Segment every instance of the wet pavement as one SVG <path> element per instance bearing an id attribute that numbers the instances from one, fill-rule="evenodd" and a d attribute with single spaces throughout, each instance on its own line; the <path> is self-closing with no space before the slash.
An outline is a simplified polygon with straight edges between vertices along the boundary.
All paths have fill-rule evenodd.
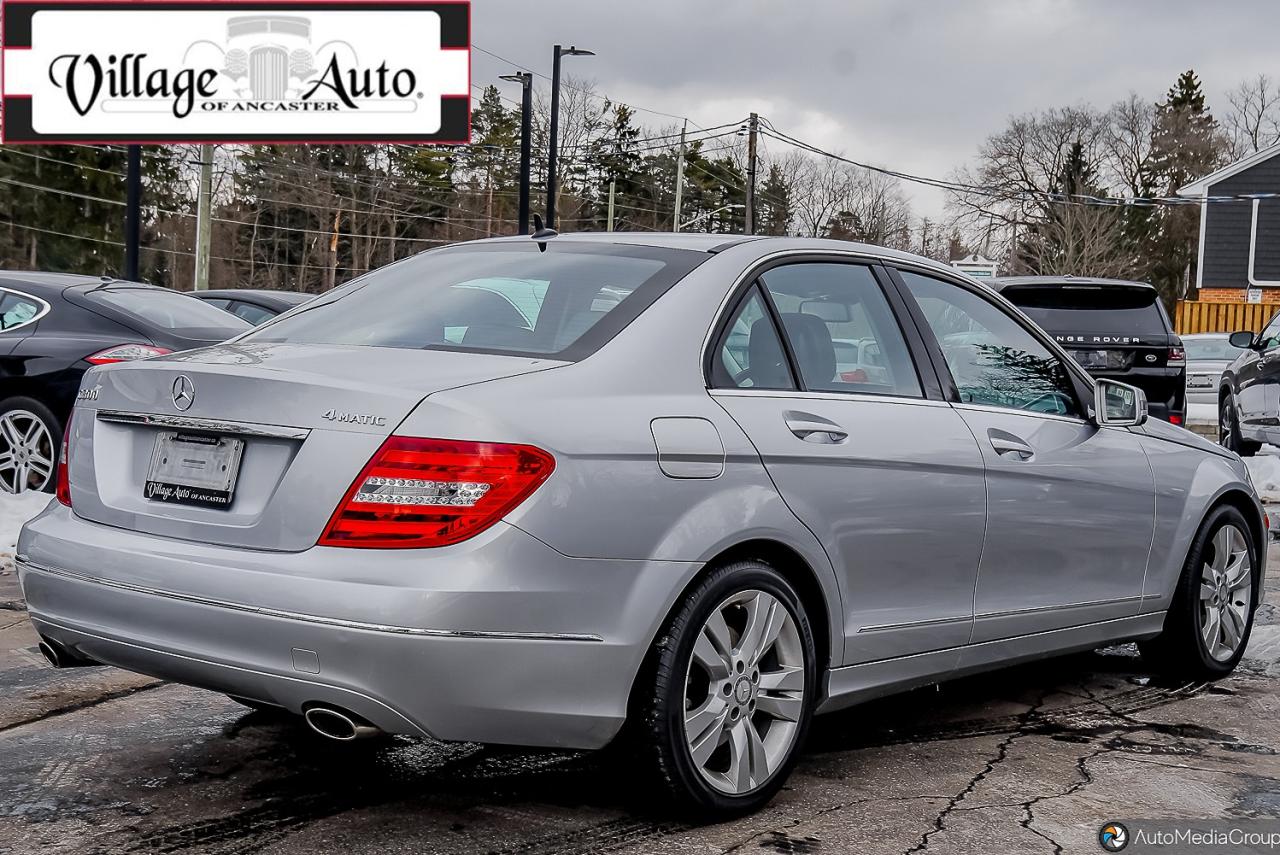
<path id="1" fill-rule="evenodd" d="M 1038 663 L 909 693 L 819 719 L 790 784 L 764 812 L 732 822 L 696 827 L 660 814 L 623 765 L 595 755 L 535 752 L 401 739 L 334 746 L 308 733 L 291 717 L 248 711 L 227 698 L 102 667 L 55 671 L 44 663 L 19 602 L 0 602 L 0 853 L 379 853 L 735 853 L 1096 852 L 1098 826 L 1115 818 L 1280 818 L 1280 614 L 1280 551 L 1272 550 L 1269 589 L 1245 662 L 1234 676 L 1215 684 L 1171 683 L 1152 677 L 1129 646 Z"/>

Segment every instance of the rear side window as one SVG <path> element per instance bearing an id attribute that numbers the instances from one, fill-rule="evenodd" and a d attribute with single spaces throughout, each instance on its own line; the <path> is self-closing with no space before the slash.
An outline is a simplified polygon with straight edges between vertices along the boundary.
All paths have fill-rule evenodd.
<path id="1" fill-rule="evenodd" d="M 40 301 L 14 292 L 0 291 L 0 332 L 13 330 L 26 325 L 38 319 L 48 307 Z"/>
<path id="2" fill-rule="evenodd" d="M 922 397 L 922 391 L 908 347 L 879 284 L 867 267 L 853 264 L 825 263 L 799 263 L 775 267 L 760 278 L 777 308 L 805 389 L 815 391 L 847 392 Z"/>
<path id="3" fill-rule="evenodd" d="M 1097 285 L 1065 285 L 1054 287 L 1008 287 L 1001 293 L 1036 322 L 1040 327 L 1052 333 L 1069 333 L 1074 332 L 1109 335 L 1156 336 L 1167 335 L 1169 330 L 1155 289 Z"/>
<path id="4" fill-rule="evenodd" d="M 260 324 L 274 317 L 277 313 L 257 305 L 238 301 L 231 301 L 229 308 L 232 314 L 254 325 Z"/>
<path id="5" fill-rule="evenodd" d="M 277 320 L 250 336 L 250 340 L 505 353 L 579 360 L 607 342 L 672 285 L 709 256 L 704 253 L 648 247 L 550 241 L 542 252 L 534 241 L 517 243 L 465 245 L 430 251 L 369 273 L 333 296 L 319 298 L 291 316 Z"/>
<path id="6" fill-rule="evenodd" d="M 780 390 L 794 390 L 795 386 L 780 337 L 757 288 L 752 287 L 723 334 L 723 341 L 714 364 L 712 381 L 714 386 Z"/>
<path id="7" fill-rule="evenodd" d="M 153 326 L 177 332 L 196 330 L 223 330 L 228 337 L 244 330 L 248 326 L 225 311 L 205 302 L 181 293 L 161 288 L 143 287 L 127 287 L 92 290 L 85 293 L 85 299 L 102 304 L 131 317 L 139 319 Z"/>

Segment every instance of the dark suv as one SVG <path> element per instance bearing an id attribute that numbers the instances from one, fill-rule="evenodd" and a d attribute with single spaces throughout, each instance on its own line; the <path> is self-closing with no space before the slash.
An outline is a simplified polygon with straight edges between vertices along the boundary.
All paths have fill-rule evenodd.
<path id="1" fill-rule="evenodd" d="M 1146 283 L 1093 278 L 1030 276 L 988 280 L 992 287 L 1017 306 L 1057 340 L 1093 377 L 1114 379 L 1138 387 L 1146 393 L 1151 415 L 1181 426 L 1184 422 L 1186 391 L 1185 382 L 1186 354 L 1154 287 Z"/>

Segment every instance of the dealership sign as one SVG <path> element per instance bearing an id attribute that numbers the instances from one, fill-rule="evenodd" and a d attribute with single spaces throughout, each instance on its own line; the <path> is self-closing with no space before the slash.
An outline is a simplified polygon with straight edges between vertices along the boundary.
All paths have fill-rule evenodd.
<path id="1" fill-rule="evenodd" d="M 382 142 L 467 143 L 470 119 L 470 3 L 411 0 L 264 2 L 213 0 L 115 2 L 99 0 L 3 0 L 2 139 L 4 143 L 101 142 L 164 143 L 189 142 Z"/>

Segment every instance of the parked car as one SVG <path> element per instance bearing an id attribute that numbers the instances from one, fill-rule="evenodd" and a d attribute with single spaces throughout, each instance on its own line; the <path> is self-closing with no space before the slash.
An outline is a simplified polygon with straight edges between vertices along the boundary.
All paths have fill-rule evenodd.
<path id="1" fill-rule="evenodd" d="M 294 307 L 315 298 L 314 294 L 292 291 L 265 289 L 215 289 L 189 292 L 191 296 L 231 313 L 256 326 Z"/>
<path id="2" fill-rule="evenodd" d="M 1263 443 L 1280 444 L 1280 360 L 1280 312 L 1269 321 L 1261 334 L 1244 331 L 1232 333 L 1229 338 L 1231 344 L 1240 349 L 1238 357 L 1223 371 L 1218 389 L 1219 421 L 1219 438 L 1222 445 L 1243 456 L 1251 456 L 1257 453 Z"/>
<path id="3" fill-rule="evenodd" d="M 1146 283 L 1079 277 L 1001 277 L 987 282 L 1053 336 L 1092 377 L 1115 379 L 1143 389 L 1152 415 L 1177 425 L 1184 425 L 1186 398 L 1186 364 L 1182 342 L 1176 334 L 1155 288 Z"/>
<path id="4" fill-rule="evenodd" d="M 1245 350 L 1232 344 L 1228 333 L 1203 333 L 1186 335 L 1181 337 L 1186 357 L 1187 404 L 1211 404 L 1216 406 L 1219 402 L 1218 391 L 1221 385 L 1222 372 Z"/>
<path id="5" fill-rule="evenodd" d="M 55 457 L 84 372 L 91 367 L 174 352 L 224 340 L 249 328 L 247 324 L 169 289 L 106 278 L 53 273 L 0 271 L 0 492 L 53 491 Z"/>
<path id="6" fill-rule="evenodd" d="M 246 703 L 302 716 L 315 732 L 342 741 L 385 733 L 585 750 L 628 739 L 664 788 L 684 806 L 718 814 L 758 808 L 784 784 L 812 717 L 882 694 L 1020 661 L 1133 640 L 1156 665 L 1182 677 L 1213 680 L 1237 666 L 1248 639 L 1263 572 L 1266 523 L 1242 461 L 1217 445 L 1147 416 L 1142 390 L 1108 379 L 1093 380 L 1045 333 L 988 288 L 926 258 L 840 241 L 657 233 L 546 236 L 440 247 L 368 274 L 227 345 L 91 370 L 85 377 L 59 472 L 58 500 L 21 531 L 16 559 L 31 618 L 54 665 L 101 662 L 229 694 Z M 875 373 L 841 370 L 838 343 L 875 340 Z"/>

